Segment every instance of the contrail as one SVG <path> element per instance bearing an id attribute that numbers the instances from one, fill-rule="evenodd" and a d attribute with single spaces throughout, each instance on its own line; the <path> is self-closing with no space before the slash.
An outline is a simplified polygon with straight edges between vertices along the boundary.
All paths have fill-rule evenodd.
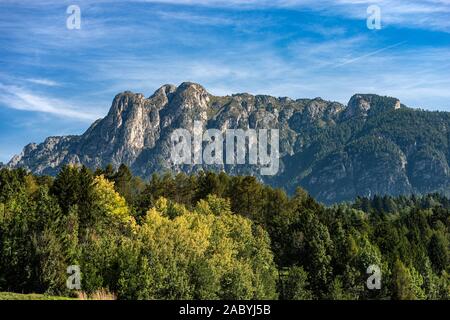
<path id="1" fill-rule="evenodd" d="M 402 41 L 402 42 L 397 43 L 384 48 L 380 49 L 356 58 L 348 60 L 344 62 L 333 66 L 332 68 L 335 68 L 349 64 L 364 58 L 375 55 L 386 50 L 399 46 L 405 43 L 406 43 L 406 41 Z"/>

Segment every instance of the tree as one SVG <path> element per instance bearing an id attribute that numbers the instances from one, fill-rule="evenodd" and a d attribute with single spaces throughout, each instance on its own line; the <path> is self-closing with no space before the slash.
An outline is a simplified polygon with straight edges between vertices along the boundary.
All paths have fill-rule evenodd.
<path id="1" fill-rule="evenodd" d="M 342 280 L 338 277 L 336 277 L 331 283 L 330 285 L 328 297 L 331 300 L 350 300 L 355 298 L 345 290 L 343 284 Z"/>
<path id="2" fill-rule="evenodd" d="M 114 182 L 115 189 L 120 195 L 124 197 L 126 201 L 130 206 L 134 206 L 138 202 L 140 193 L 144 190 L 145 187 L 143 181 L 138 177 L 133 176 L 129 168 L 125 165 L 121 164 L 119 168 L 115 174 L 112 177 L 104 176 L 108 179 Z"/>
<path id="3" fill-rule="evenodd" d="M 197 178 L 197 184 L 195 192 L 194 199 L 193 199 L 195 203 L 211 194 L 214 194 L 220 196 L 224 193 L 224 186 L 221 182 L 218 175 L 212 172 L 206 172 L 201 171 Z"/>
<path id="4" fill-rule="evenodd" d="M 102 176 L 97 176 L 94 180 L 93 194 L 95 199 L 96 208 L 98 216 L 96 220 L 101 220 L 102 225 L 109 228 L 126 227 L 135 228 L 135 221 L 130 212 L 125 200 L 114 188 L 114 183 L 107 180 Z"/>
<path id="5" fill-rule="evenodd" d="M 268 237 L 264 230 L 253 225 L 251 221 L 241 216 L 234 215 L 226 211 L 218 212 L 219 208 L 226 203 L 211 195 L 205 202 L 200 201 L 194 213 L 180 207 L 176 215 L 170 214 L 169 201 L 162 199 L 157 201 L 157 206 L 149 210 L 138 235 L 143 246 L 142 253 L 148 259 L 153 275 L 154 294 L 156 298 L 173 299 L 186 299 L 196 297 L 240 299 L 257 299 L 272 298 L 276 296 L 275 284 L 276 274 Z M 206 276 L 199 280 L 199 275 Z"/>
<path id="6" fill-rule="evenodd" d="M 78 207 L 80 229 L 84 235 L 86 229 L 92 227 L 95 223 L 95 213 L 93 187 L 94 189 L 94 179 L 92 173 L 87 168 L 83 166 L 81 168 L 71 165 L 64 166 L 58 174 L 51 189 L 51 193 L 56 197 L 63 213 L 67 214 L 72 206 L 77 205 Z"/>
<path id="7" fill-rule="evenodd" d="M 410 269 L 405 266 L 401 260 L 397 260 L 394 265 L 393 270 L 393 298 L 400 300 L 408 300 L 425 299 L 425 294 L 421 287 L 423 284 L 423 279 L 421 275 L 413 268 Z"/>
<path id="8" fill-rule="evenodd" d="M 312 300 L 313 296 L 312 292 L 308 288 L 309 284 L 308 279 L 308 274 L 302 267 L 294 266 L 289 268 L 287 272 L 287 276 L 284 280 L 282 284 L 284 288 L 282 290 L 283 294 L 282 298 L 289 300 Z"/>
<path id="9" fill-rule="evenodd" d="M 449 248 L 448 242 L 443 234 L 439 233 L 434 233 L 431 238 L 428 247 L 429 256 L 432 263 L 434 269 L 436 273 L 440 274 L 442 271 L 447 269 L 449 265 L 449 252 L 448 248 Z"/>
<path id="10" fill-rule="evenodd" d="M 297 242 L 299 261 L 310 276 L 310 282 L 312 291 L 319 296 L 326 294 L 328 286 L 330 282 L 332 273 L 331 258 L 331 254 L 332 242 L 327 227 L 321 223 L 316 213 L 311 210 L 307 209 L 303 211 L 297 211 L 299 215 L 299 221 L 293 226 L 298 238 L 293 240 Z M 296 210 L 302 210 L 302 205 L 301 201 Z"/>
<path id="11" fill-rule="evenodd" d="M 261 209 L 262 205 L 261 196 L 262 190 L 261 186 L 257 181 L 255 177 L 251 176 L 246 176 L 244 177 L 234 177 L 231 183 L 230 191 L 229 196 L 232 202 L 232 208 L 233 212 L 238 213 L 244 216 L 248 217 L 254 221 L 259 223 L 263 223 L 263 219 L 261 214 L 262 210 Z"/>

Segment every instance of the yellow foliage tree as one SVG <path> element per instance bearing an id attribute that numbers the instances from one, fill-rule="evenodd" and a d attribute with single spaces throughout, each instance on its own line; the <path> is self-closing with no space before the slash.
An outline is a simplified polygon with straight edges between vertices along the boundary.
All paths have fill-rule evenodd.
<path id="1" fill-rule="evenodd" d="M 136 223 L 134 217 L 132 216 L 125 200 L 120 194 L 115 191 L 114 187 L 114 183 L 106 179 L 101 175 L 94 178 L 94 191 L 98 209 L 101 217 L 105 219 L 106 224 L 119 225 L 126 227 L 130 227 L 134 230 L 136 227 Z"/>
<path id="2" fill-rule="evenodd" d="M 263 299 L 276 297 L 275 288 L 276 271 L 268 237 L 266 232 L 252 223 L 249 219 L 238 215 L 234 215 L 228 210 L 227 201 L 216 197 L 211 197 L 201 202 L 192 213 L 180 204 L 175 210 L 171 203 L 163 198 L 159 199 L 154 207 L 148 211 L 142 226 L 139 230 L 138 235 L 142 245 L 144 255 L 148 258 L 152 272 L 154 298 L 179 299 Z"/>

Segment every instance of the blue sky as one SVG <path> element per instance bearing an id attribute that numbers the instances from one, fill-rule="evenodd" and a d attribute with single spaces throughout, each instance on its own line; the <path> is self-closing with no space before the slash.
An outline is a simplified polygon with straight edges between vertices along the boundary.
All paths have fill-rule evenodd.
<path id="1" fill-rule="evenodd" d="M 6 162 L 29 142 L 41 142 L 47 136 L 83 133 L 94 119 L 105 116 L 116 93 L 127 90 L 144 93 L 147 97 L 165 83 L 179 84 L 184 81 L 199 82 L 212 94 L 222 95 L 241 92 L 298 98 L 320 97 L 346 103 L 353 93 L 374 93 L 398 97 L 405 104 L 426 109 L 450 111 L 450 0 L 373 1 L 357 0 L 318 1 L 310 0 L 210 0 L 124 1 L 110 0 L 86 1 L 42 0 L 38 1 L 0 0 L 0 161 Z M 81 10 L 81 30 L 69 30 L 66 26 L 68 5 L 78 5 Z M 369 30 L 366 25 L 368 6 L 374 4 L 381 8 L 381 30 Z"/>

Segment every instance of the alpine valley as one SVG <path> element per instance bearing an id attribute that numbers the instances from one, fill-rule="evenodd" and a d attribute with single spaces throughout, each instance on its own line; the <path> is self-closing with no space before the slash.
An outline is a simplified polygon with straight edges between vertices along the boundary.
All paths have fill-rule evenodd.
<path id="1" fill-rule="evenodd" d="M 318 98 L 294 100 L 286 97 L 280 98 L 265 95 L 235 94 L 228 96 L 215 96 L 208 93 L 201 85 L 187 82 L 178 86 L 164 85 L 148 98 L 141 94 L 126 91 L 115 96 L 107 116 L 96 121 L 81 136 L 68 136 L 50 137 L 40 144 L 31 143 L 25 147 L 20 155 L 14 156 L 7 166 L 11 168 L 24 168 L 36 174 L 55 175 L 65 164 L 82 164 L 94 169 L 112 164 L 116 168 L 123 163 L 130 167 L 134 174 L 147 178 L 153 173 L 165 171 L 189 173 L 200 170 L 225 170 L 228 174 L 255 175 L 262 181 L 276 187 L 281 187 L 291 194 L 299 185 L 321 202 L 329 204 L 353 199 L 358 196 L 423 194 L 433 192 L 450 193 L 449 147 L 450 135 L 450 113 L 426 111 L 407 107 L 396 98 L 367 94 L 357 94 L 351 97 L 347 105 Z M 277 176 L 261 176 L 259 167 L 250 165 L 191 165 L 175 166 L 169 161 L 171 149 L 171 134 L 175 129 L 184 128 L 192 130 L 194 121 L 201 121 L 205 129 L 212 128 L 223 131 L 230 128 L 279 129 L 280 137 L 280 166 Z"/>

